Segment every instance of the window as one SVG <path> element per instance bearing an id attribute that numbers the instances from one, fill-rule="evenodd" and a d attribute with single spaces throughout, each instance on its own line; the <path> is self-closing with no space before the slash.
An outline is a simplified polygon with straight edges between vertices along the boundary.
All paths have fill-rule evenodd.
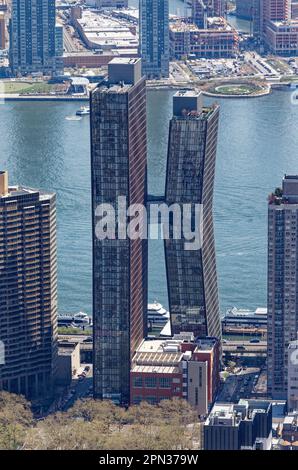
<path id="1" fill-rule="evenodd" d="M 157 381 L 156 377 L 146 377 L 145 380 L 145 387 L 150 388 L 156 388 L 157 382 Z"/>
<path id="2" fill-rule="evenodd" d="M 136 376 L 134 377 L 133 378 L 133 387 L 137 388 L 141 388 L 143 384 L 142 376 Z"/>
<path id="3" fill-rule="evenodd" d="M 171 381 L 169 377 L 160 377 L 159 382 L 159 387 L 165 389 L 171 388 Z"/>

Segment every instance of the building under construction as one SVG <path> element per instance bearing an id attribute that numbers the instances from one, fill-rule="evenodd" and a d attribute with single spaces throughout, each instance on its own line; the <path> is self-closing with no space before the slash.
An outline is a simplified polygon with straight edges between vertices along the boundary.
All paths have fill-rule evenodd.
<path id="1" fill-rule="evenodd" d="M 204 58 L 221 58 L 234 57 L 239 51 L 239 36 L 236 30 L 228 24 L 224 18 L 221 17 L 207 18 L 207 27 L 202 29 L 198 27 L 195 23 L 188 23 L 184 21 L 178 21 L 170 24 L 170 50 L 172 59 L 182 59 L 187 57 Z"/>

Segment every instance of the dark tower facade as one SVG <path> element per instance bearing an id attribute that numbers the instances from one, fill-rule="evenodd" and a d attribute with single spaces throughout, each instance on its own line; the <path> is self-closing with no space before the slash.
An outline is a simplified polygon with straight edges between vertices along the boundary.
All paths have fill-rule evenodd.
<path id="1" fill-rule="evenodd" d="M 141 74 L 141 59 L 112 59 L 109 65 L 109 78 L 93 92 L 91 98 L 91 158 L 92 180 L 93 234 L 93 301 L 94 345 L 94 394 L 96 398 L 109 399 L 125 405 L 129 402 L 129 383 L 130 361 L 137 347 L 144 337 L 146 328 L 147 294 L 147 240 L 119 239 L 118 224 L 120 220 L 116 219 L 116 238 L 101 240 L 96 236 L 96 209 L 101 204 L 111 204 L 116 210 L 118 203 L 118 196 L 126 197 L 127 205 L 136 204 L 145 205 L 147 194 L 147 178 L 146 95 L 145 80 Z"/>
<path id="2" fill-rule="evenodd" d="M 182 208 L 184 204 L 203 204 L 203 242 L 201 248 L 194 251 L 185 249 L 185 238 L 165 240 L 165 253 L 169 302 L 171 317 L 172 334 L 179 333 L 183 331 L 191 331 L 197 336 L 214 336 L 221 339 L 221 333 L 217 281 L 214 233 L 212 208 L 219 114 L 219 106 L 207 108 L 202 107 L 201 95 L 194 91 L 180 91 L 173 97 L 174 115 L 170 122 L 165 200 L 168 205 L 179 204 Z"/>

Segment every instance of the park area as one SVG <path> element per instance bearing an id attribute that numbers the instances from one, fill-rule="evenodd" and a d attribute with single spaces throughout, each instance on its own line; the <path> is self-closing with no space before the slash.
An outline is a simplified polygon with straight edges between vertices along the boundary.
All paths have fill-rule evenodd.
<path id="1" fill-rule="evenodd" d="M 268 94 L 270 90 L 267 85 L 262 83 L 250 82 L 245 83 L 243 82 L 237 83 L 233 83 L 214 83 L 205 90 L 206 94 L 214 95 L 224 97 L 246 97 L 261 96 L 265 94 Z"/>
<path id="2" fill-rule="evenodd" d="M 51 94 L 63 91 L 61 89 L 61 85 L 64 89 L 65 85 L 63 84 L 50 84 L 44 81 L 4 81 L 6 80 L 0 82 L 0 94 L 15 94 L 26 95 Z"/>

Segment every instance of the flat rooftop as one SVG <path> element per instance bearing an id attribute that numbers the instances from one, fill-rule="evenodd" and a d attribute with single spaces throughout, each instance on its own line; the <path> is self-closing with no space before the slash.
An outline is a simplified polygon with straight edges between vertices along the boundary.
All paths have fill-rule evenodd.
<path id="1" fill-rule="evenodd" d="M 211 351 L 216 343 L 216 341 L 215 339 L 207 338 L 205 339 L 198 339 L 196 342 L 196 347 L 195 351 Z"/>
<path id="2" fill-rule="evenodd" d="M 112 84 L 107 80 L 105 81 L 100 83 L 98 87 L 92 92 L 94 93 L 99 92 L 109 94 L 117 93 L 118 94 L 124 94 L 128 92 L 131 88 L 134 85 L 130 84 Z"/>
<path id="3" fill-rule="evenodd" d="M 170 23 L 170 30 L 174 32 L 184 32 L 188 31 L 189 32 L 198 32 L 199 30 L 198 26 L 196 24 L 192 23 L 187 23 L 180 20 L 177 21 L 172 23 Z"/>
<path id="4" fill-rule="evenodd" d="M 144 340 L 139 347 L 136 352 L 133 358 L 133 371 L 136 371 L 135 366 L 147 366 L 151 368 L 143 371 L 152 372 L 156 367 L 160 366 L 164 367 L 167 366 L 171 368 L 178 366 L 182 359 L 184 354 L 181 350 L 181 345 L 182 341 L 162 340 Z"/>
<path id="5" fill-rule="evenodd" d="M 54 195 L 56 194 L 54 192 L 50 192 L 40 191 L 42 190 L 27 187 L 19 186 L 15 185 L 17 186 L 10 186 L 9 185 L 7 194 L 3 195 L 0 195 L 0 200 L 3 199 L 20 196 L 37 194 L 38 195 L 40 200 L 45 200 Z"/>
<path id="6" fill-rule="evenodd" d="M 177 91 L 174 96 L 177 97 L 188 97 L 197 98 L 202 95 L 202 93 L 201 91 L 197 91 L 193 89 L 184 89 Z"/>
<path id="7" fill-rule="evenodd" d="M 58 343 L 58 355 L 61 356 L 68 356 L 72 354 L 74 350 L 78 347 L 78 343 L 72 342 L 62 342 Z"/>
<path id="8" fill-rule="evenodd" d="M 137 48 L 139 40 L 134 28 L 130 22 L 122 18 L 116 17 L 102 13 L 87 10 L 83 10 L 82 18 L 76 19 L 85 37 L 91 44 L 93 48 L 100 47 L 104 49 L 108 49 L 113 47 L 130 49 L 129 48 Z"/>
<path id="9" fill-rule="evenodd" d="M 296 19 L 291 19 L 293 20 L 281 21 L 270 21 L 269 26 L 270 24 L 272 25 L 276 28 L 286 28 L 284 29 L 298 28 L 298 20 Z"/>
<path id="10" fill-rule="evenodd" d="M 130 8 L 125 8 L 114 10 L 112 12 L 113 15 L 117 17 L 125 17 L 128 19 L 138 22 L 139 20 L 139 10 L 138 8 L 128 7 Z"/>
<path id="11" fill-rule="evenodd" d="M 150 373 L 171 374 L 177 374 L 181 371 L 178 367 L 174 366 L 154 365 L 134 365 L 131 370 L 131 372 L 138 373 Z"/>
<path id="12" fill-rule="evenodd" d="M 241 420 L 250 420 L 254 418 L 255 414 L 260 413 L 264 413 L 268 412 L 271 405 L 270 400 L 260 400 L 240 399 L 238 404 L 234 403 L 215 403 L 206 421 L 205 425 L 238 426 Z"/>
<path id="13" fill-rule="evenodd" d="M 239 419 L 235 423 L 236 413 L 234 408 L 234 404 L 230 403 L 218 403 L 220 404 L 215 403 L 205 423 L 206 426 L 211 425 L 231 426 L 239 423 L 240 419 Z"/>
<path id="14" fill-rule="evenodd" d="M 109 66 L 110 64 L 115 65 L 133 65 L 139 62 L 140 58 L 118 57 L 114 58 L 109 62 Z"/>
<path id="15" fill-rule="evenodd" d="M 226 33 L 230 32 L 237 33 L 237 32 L 224 18 L 215 17 L 211 18 L 208 18 L 207 23 L 208 27 L 204 29 L 205 28 L 200 28 L 194 23 L 188 23 L 180 19 L 180 18 L 175 21 L 170 22 L 170 30 L 174 32 L 197 32 L 213 34 L 217 32 L 218 33 Z"/>

